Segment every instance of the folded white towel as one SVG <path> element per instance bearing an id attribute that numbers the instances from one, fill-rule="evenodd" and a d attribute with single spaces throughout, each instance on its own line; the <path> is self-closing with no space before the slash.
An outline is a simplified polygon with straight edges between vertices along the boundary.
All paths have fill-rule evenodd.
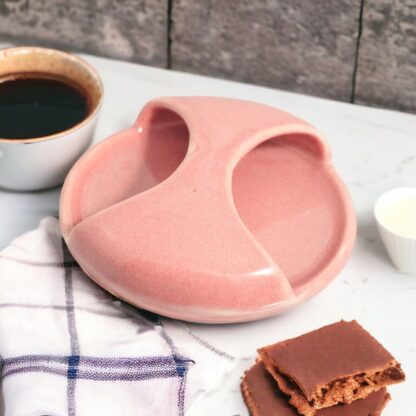
<path id="1" fill-rule="evenodd" d="M 93 283 L 81 270 L 71 256 L 62 240 L 57 218 L 45 218 L 38 229 L 19 237 L 0 253 L 0 350 L 2 369 L 2 385 L 5 416 L 96 416 L 154 416 L 184 415 L 196 398 L 215 388 L 233 362 L 233 358 L 194 335 L 184 323 L 167 319 L 139 310 L 120 301 Z"/>

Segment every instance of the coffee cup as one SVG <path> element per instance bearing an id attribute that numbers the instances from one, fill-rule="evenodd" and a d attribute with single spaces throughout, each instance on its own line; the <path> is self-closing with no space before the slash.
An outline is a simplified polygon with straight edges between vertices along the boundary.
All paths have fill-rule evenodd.
<path id="1" fill-rule="evenodd" d="M 36 131 L 30 132 L 30 123 L 26 120 L 24 112 L 17 117 L 8 117 L 5 107 L 3 111 L 3 123 L 11 126 L 12 133 L 2 134 L 1 117 L 0 121 L 0 187 L 5 189 L 21 191 L 34 191 L 54 187 L 63 183 L 66 175 L 74 163 L 88 147 L 92 140 L 103 98 L 103 87 L 101 79 L 95 70 L 84 60 L 74 55 L 56 50 L 37 47 L 17 47 L 0 50 L 0 83 L 7 81 L 25 79 L 24 83 L 33 85 L 33 80 L 38 80 L 35 86 L 40 91 L 43 98 L 51 88 L 61 84 L 67 85 L 66 95 L 71 94 L 71 88 L 76 90 L 85 100 L 85 113 L 75 122 L 58 131 L 51 130 L 46 134 L 37 135 Z M 52 124 L 57 122 L 56 117 L 46 117 L 43 121 L 46 126 L 52 128 Z M 39 80 L 45 80 L 49 89 L 43 90 Z M 21 135 L 19 128 L 24 126 L 27 137 Z M 13 137 L 13 127 L 20 133 Z M 14 99 L 13 93 L 9 93 L 9 99 Z M 25 112 L 31 110 L 26 105 Z M 22 84 L 19 89 L 25 88 Z M 60 100 L 65 99 L 59 96 Z"/>

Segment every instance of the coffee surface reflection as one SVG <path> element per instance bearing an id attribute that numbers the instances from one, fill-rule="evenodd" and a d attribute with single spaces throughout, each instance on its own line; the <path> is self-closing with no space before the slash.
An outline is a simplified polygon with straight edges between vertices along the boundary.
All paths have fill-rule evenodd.
<path id="1" fill-rule="evenodd" d="M 47 136 L 67 130 L 79 123 L 89 115 L 89 100 L 81 88 L 62 79 L 53 79 L 39 74 L 27 75 L 0 79 L 0 138 L 7 139 L 28 139 Z"/>

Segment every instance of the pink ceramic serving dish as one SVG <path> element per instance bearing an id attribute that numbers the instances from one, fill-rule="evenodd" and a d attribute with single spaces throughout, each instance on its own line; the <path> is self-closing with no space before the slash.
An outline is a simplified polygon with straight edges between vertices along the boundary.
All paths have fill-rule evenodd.
<path id="1" fill-rule="evenodd" d="M 323 289 L 337 274 L 346 262 L 355 240 L 356 222 L 348 192 L 331 165 L 330 150 L 318 131 L 292 115 L 258 103 L 213 97 L 173 97 L 156 99 L 147 104 L 132 127 L 114 135 L 89 150 L 76 164 L 67 178 L 62 192 L 60 212 L 62 233 L 72 254 L 87 274 L 100 285 L 117 296 L 139 307 L 171 317 L 196 322 L 221 323 L 253 320 L 277 314 L 303 301 Z"/>

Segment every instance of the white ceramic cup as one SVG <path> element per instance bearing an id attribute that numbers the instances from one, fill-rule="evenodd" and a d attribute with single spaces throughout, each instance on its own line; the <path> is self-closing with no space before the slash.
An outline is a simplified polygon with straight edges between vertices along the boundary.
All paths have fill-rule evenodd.
<path id="1" fill-rule="evenodd" d="M 86 149 L 90 145 L 102 102 L 103 90 L 101 79 L 95 70 L 81 58 L 58 50 L 35 47 L 18 47 L 0 50 L 0 80 L 12 75 L 23 73 L 37 74 L 57 79 L 66 79 L 76 84 L 86 93 L 90 106 L 89 114 L 81 122 L 66 130 L 52 135 L 27 139 L 14 139 L 0 138 L 0 187 L 11 190 L 26 191 L 31 191 L 49 188 L 62 184 L 66 175 L 74 163 Z"/>
<path id="2" fill-rule="evenodd" d="M 407 187 L 394 189 L 385 193 L 378 198 L 374 208 L 374 212 L 381 238 L 392 261 L 399 271 L 408 274 L 416 275 L 416 188 Z"/>

